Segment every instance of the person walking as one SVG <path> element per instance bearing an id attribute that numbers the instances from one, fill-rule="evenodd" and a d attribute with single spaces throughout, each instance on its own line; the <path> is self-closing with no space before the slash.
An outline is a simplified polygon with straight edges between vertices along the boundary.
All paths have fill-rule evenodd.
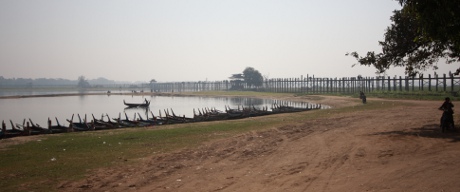
<path id="1" fill-rule="evenodd" d="M 455 129 L 453 115 L 454 113 L 453 108 L 454 106 L 451 101 L 449 97 L 446 97 L 444 102 L 443 103 L 439 108 L 439 110 L 442 110 L 443 112 L 441 119 L 441 123 L 442 133 L 443 131 L 444 133 L 449 126 L 450 123 L 452 125 L 452 129 Z"/>

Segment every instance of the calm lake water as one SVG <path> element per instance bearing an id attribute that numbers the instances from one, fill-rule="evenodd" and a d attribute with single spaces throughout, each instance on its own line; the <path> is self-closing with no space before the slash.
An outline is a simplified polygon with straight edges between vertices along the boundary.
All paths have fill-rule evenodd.
<path id="1" fill-rule="evenodd" d="M 231 97 L 178 97 L 156 96 L 107 95 L 83 95 L 79 96 L 43 97 L 18 98 L 14 99 L 0 99 L 0 121 L 4 120 L 9 130 L 10 126 L 9 119 L 16 123 L 22 124 L 24 119 L 32 119 L 33 122 L 43 127 L 47 127 L 47 119 L 50 117 L 55 125 L 55 117 L 59 120 L 60 124 L 68 125 L 66 119 L 70 119 L 75 113 L 74 122 L 78 121 L 77 113 L 83 119 L 86 113 L 88 120 L 92 119 L 92 113 L 97 118 L 101 118 L 101 114 L 107 115 L 111 118 L 117 118 L 121 113 L 123 120 L 125 117 L 125 112 L 131 120 L 137 112 L 145 119 L 147 111 L 150 118 L 152 112 L 156 117 L 161 112 L 163 116 L 165 110 L 173 111 L 177 115 L 189 117 L 193 117 L 193 109 L 214 108 L 225 112 L 225 106 L 236 108 L 243 106 L 255 106 L 256 108 L 271 107 L 273 103 L 298 107 L 306 107 L 307 103 L 292 102 L 266 99 Z M 125 108 L 123 100 L 129 103 L 142 103 L 146 99 L 152 101 L 148 110 L 141 108 Z"/>

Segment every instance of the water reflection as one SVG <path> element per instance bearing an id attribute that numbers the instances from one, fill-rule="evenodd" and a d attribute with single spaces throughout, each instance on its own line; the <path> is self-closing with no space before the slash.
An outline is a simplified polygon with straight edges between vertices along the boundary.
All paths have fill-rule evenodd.
<path id="1" fill-rule="evenodd" d="M 240 97 L 237 97 L 233 98 L 229 98 L 231 103 L 235 105 L 239 105 L 239 104 L 244 106 L 261 105 L 262 105 L 267 102 L 266 101 L 265 99 L 247 98 Z"/>
<path id="2" fill-rule="evenodd" d="M 150 107 L 125 107 L 124 110 L 125 113 L 135 113 L 133 114 L 140 113 L 146 115 L 144 116 L 149 116 Z"/>

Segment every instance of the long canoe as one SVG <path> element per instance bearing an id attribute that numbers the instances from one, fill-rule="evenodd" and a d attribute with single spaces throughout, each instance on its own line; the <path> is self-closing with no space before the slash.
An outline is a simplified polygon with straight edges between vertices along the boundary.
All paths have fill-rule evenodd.
<path id="1" fill-rule="evenodd" d="M 145 102 L 141 103 L 126 103 L 125 100 L 123 100 L 124 104 L 129 107 L 148 107 L 150 105 L 150 101 L 149 101 L 146 99 L 145 98 Z"/>

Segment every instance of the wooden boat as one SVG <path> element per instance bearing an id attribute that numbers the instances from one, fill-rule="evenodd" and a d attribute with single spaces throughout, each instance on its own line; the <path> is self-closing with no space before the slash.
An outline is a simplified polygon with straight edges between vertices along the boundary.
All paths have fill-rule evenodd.
<path id="1" fill-rule="evenodd" d="M 153 117 L 147 117 L 147 120 L 155 122 L 155 125 L 160 125 L 167 124 L 167 119 L 163 118 L 161 114 L 161 110 L 159 110 L 159 116 L 156 117 L 151 110 L 150 112 L 152 116 Z"/>
<path id="2" fill-rule="evenodd" d="M 216 109 L 201 109 L 203 110 L 197 109 L 198 113 L 198 115 L 195 110 L 194 108 L 193 110 L 194 115 L 193 119 L 195 122 L 204 121 L 209 121 L 224 120 L 228 118 L 228 114 L 223 112 Z"/>
<path id="3" fill-rule="evenodd" d="M 33 122 L 29 117 L 29 122 L 26 122 L 26 119 L 24 119 L 22 124 L 16 123 L 15 126 L 11 120 L 10 121 L 13 131 L 22 131 L 23 133 L 23 135 L 31 135 L 46 134 L 51 133 L 49 129 L 41 127 L 40 125 L 33 123 Z"/>
<path id="4" fill-rule="evenodd" d="M 271 107 L 273 113 L 288 113 L 299 112 L 313 110 L 317 109 L 321 109 L 321 105 L 319 104 L 308 106 L 304 108 L 302 107 L 303 108 L 288 106 L 279 105 L 275 103 L 275 104 L 272 105 L 272 109 Z"/>
<path id="5" fill-rule="evenodd" d="M 52 123 L 50 118 L 48 118 L 48 129 L 49 129 L 51 133 L 61 133 L 70 132 L 70 127 L 66 126 L 60 124 L 58 119 L 55 117 L 57 125 L 53 125 L 50 123 Z"/>
<path id="6" fill-rule="evenodd" d="M 67 120 L 72 127 L 73 131 L 85 131 L 94 130 L 92 126 L 91 128 L 91 124 L 87 123 L 86 120 L 86 113 L 85 116 L 84 121 L 82 121 L 80 116 L 81 115 L 77 114 L 79 119 L 79 122 L 73 122 L 73 119 L 74 115 L 72 115 L 72 119 L 71 120 Z"/>
<path id="7" fill-rule="evenodd" d="M 231 109 L 231 108 L 226 106 L 226 110 L 225 108 L 228 118 L 229 119 L 238 119 L 245 118 L 249 117 L 249 111 L 242 109 L 241 110 L 239 105 L 237 109 Z"/>
<path id="8" fill-rule="evenodd" d="M 43 134 L 47 134 L 51 133 L 51 130 L 40 126 L 39 124 L 36 124 L 29 118 L 31 134 L 34 135 Z"/>
<path id="9" fill-rule="evenodd" d="M 10 121 L 12 127 L 12 131 L 17 132 L 22 132 L 22 135 L 26 136 L 29 135 L 47 134 L 51 133 L 49 129 L 44 128 L 37 124 L 34 124 L 32 120 L 29 117 L 29 122 L 26 122 L 26 119 L 24 119 L 22 124 L 16 123 L 15 126 L 11 120 Z"/>
<path id="10" fill-rule="evenodd" d="M 149 102 L 146 98 L 145 101 L 146 102 L 140 103 L 126 103 L 125 100 L 123 100 L 124 104 L 129 107 L 133 108 L 134 107 L 148 107 L 150 104 L 150 100 Z"/>
<path id="11" fill-rule="evenodd" d="M 193 118 L 189 118 L 184 116 L 186 115 L 181 116 L 177 116 L 171 108 L 171 112 L 172 114 L 169 113 L 169 110 L 164 110 L 165 114 L 166 123 L 168 124 L 185 123 L 193 122 L 194 121 Z"/>
<path id="12" fill-rule="evenodd" d="M 11 129 L 7 129 L 5 124 L 3 120 L 2 123 L 2 127 L 0 135 L 0 138 L 8 138 L 13 137 L 26 135 L 24 134 L 24 130 L 16 128 L 13 123 L 10 119 L 11 127 Z"/>
<path id="13" fill-rule="evenodd" d="M 103 120 L 104 115 L 101 115 L 101 119 L 96 119 L 94 115 L 95 114 L 92 114 L 93 120 L 92 122 L 95 130 L 99 130 L 110 129 L 117 128 L 118 126 L 119 125 L 115 124 L 108 119 L 108 121 L 107 122 Z"/>
<path id="14" fill-rule="evenodd" d="M 139 117 L 141 118 L 136 118 L 136 114 L 137 115 L 135 112 L 134 117 L 131 121 L 128 117 L 126 113 L 125 112 L 125 117 L 126 119 L 122 121 L 125 121 L 131 123 L 135 125 L 135 127 L 143 127 L 151 125 L 149 124 L 151 123 L 144 121 L 139 120 L 143 118 Z"/>
<path id="15" fill-rule="evenodd" d="M 138 127 L 137 123 L 133 121 L 132 121 L 128 118 L 126 112 L 125 115 L 125 119 L 122 119 L 121 117 L 121 113 L 119 113 L 119 117 L 117 118 L 113 118 L 114 121 L 118 123 L 121 127 L 127 128 L 128 127 Z"/>
<path id="16" fill-rule="evenodd" d="M 137 114 L 138 115 L 137 120 L 135 115 L 135 120 L 133 121 L 137 122 L 137 125 L 142 126 L 149 126 L 158 125 L 158 122 L 154 116 L 152 117 L 154 118 L 149 118 L 147 115 L 146 119 L 142 118 L 141 114 L 137 113 Z"/>
<path id="17" fill-rule="evenodd" d="M 108 124 L 109 124 L 114 128 L 122 128 L 123 126 L 117 121 L 112 121 L 112 120 L 109 116 L 108 114 L 104 115 L 107 117 L 107 121 L 103 121 Z M 101 119 L 102 121 L 104 120 L 102 119 Z"/>

